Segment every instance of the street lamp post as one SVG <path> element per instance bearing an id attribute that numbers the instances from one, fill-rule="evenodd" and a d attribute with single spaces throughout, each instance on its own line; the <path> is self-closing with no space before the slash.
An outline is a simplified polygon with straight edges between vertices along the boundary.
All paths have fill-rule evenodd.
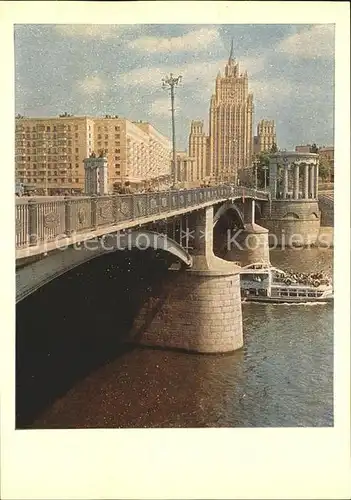
<path id="1" fill-rule="evenodd" d="M 258 179 L 258 161 L 256 157 L 254 161 L 255 162 L 253 162 L 255 174 L 255 188 L 257 191 Z"/>
<path id="2" fill-rule="evenodd" d="M 268 189 L 267 188 L 267 175 L 268 165 L 267 167 L 266 165 L 262 167 L 264 171 L 264 190 Z"/>
<path id="3" fill-rule="evenodd" d="M 174 184 L 176 181 L 176 158 L 175 135 L 175 129 L 174 106 L 174 89 L 180 82 L 183 76 L 174 77 L 172 73 L 170 75 L 162 79 L 162 84 L 163 88 L 170 90 L 171 102 L 172 126 L 172 137 L 173 157 L 172 180 Z"/>

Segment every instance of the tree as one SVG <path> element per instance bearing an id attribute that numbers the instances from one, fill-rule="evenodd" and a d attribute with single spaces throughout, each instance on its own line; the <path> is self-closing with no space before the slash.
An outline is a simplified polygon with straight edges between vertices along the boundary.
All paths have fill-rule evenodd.
<path id="1" fill-rule="evenodd" d="M 270 151 L 272 153 L 276 153 L 278 150 L 277 144 L 275 143 L 273 143 L 273 144 Z"/>
<path id="2" fill-rule="evenodd" d="M 255 170 L 257 167 L 257 187 L 259 188 L 264 186 L 265 172 L 266 167 L 266 173 L 267 185 L 268 183 L 268 178 L 269 156 L 269 152 L 261 152 L 255 156 L 253 162 L 254 167 L 252 174 L 252 185 L 255 185 L 256 178 L 256 174 Z"/>
<path id="3" fill-rule="evenodd" d="M 332 165 L 330 161 L 326 158 L 324 157 L 320 157 L 319 164 L 319 177 L 324 181 L 330 180 L 330 179 L 332 175 Z"/>

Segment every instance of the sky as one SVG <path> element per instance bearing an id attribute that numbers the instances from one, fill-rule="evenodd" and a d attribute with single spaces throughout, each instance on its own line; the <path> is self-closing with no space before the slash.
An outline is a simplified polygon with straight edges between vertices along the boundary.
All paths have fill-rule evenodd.
<path id="1" fill-rule="evenodd" d="M 100 116 L 105 114 L 118 115 L 133 120 L 148 120 L 162 133 L 171 138 L 170 105 L 169 93 L 162 86 L 162 79 L 172 72 L 175 76 L 182 75 L 182 80 L 176 91 L 176 150 L 187 150 L 190 121 L 194 119 L 204 120 L 207 133 L 210 98 L 214 91 L 215 78 L 218 72 L 223 70 L 229 55 L 232 39 L 234 47 L 234 56 L 242 70 L 248 70 L 249 88 L 254 97 L 254 134 L 260 118 L 275 120 L 278 148 L 289 150 L 300 144 L 332 145 L 334 124 L 334 24 L 302 25 L 285 24 L 177 25 L 168 24 L 156 25 L 91 25 L 85 24 L 59 25 L 17 24 L 15 28 L 15 111 L 29 117 L 56 116 L 64 111 L 76 115 Z"/>

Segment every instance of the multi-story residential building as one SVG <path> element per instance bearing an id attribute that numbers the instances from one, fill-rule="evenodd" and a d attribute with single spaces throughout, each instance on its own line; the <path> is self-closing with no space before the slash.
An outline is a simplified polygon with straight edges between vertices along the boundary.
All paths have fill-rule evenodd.
<path id="1" fill-rule="evenodd" d="M 122 183 L 128 180 L 134 186 L 155 178 L 170 176 L 171 170 L 171 141 L 156 130 L 151 124 L 142 122 L 132 122 L 124 118 L 108 116 L 102 118 L 66 116 L 51 118 L 16 118 L 16 180 L 33 186 L 37 191 L 50 194 L 69 192 L 84 192 L 84 159 L 88 158 L 93 151 L 98 152 L 102 150 L 107 158 L 108 183 L 110 192 L 114 183 Z"/>
<path id="2" fill-rule="evenodd" d="M 149 145 L 149 163 L 145 178 L 148 180 L 164 178 L 168 177 L 171 181 L 171 160 L 172 144 L 170 140 L 158 131 L 148 122 L 139 121 L 133 123 L 148 135 Z"/>
<path id="3" fill-rule="evenodd" d="M 263 120 L 258 123 L 257 128 L 257 134 L 254 138 L 254 153 L 258 154 L 262 152 L 270 152 L 276 144 L 276 133 L 275 124 L 274 120 Z"/>
<path id="4" fill-rule="evenodd" d="M 206 177 L 210 175 L 209 152 L 209 137 L 205 135 L 204 129 L 204 125 L 203 121 L 197 120 L 191 122 L 191 125 L 189 139 L 189 156 L 195 158 L 195 170 L 194 175 L 196 178 L 196 180 L 202 180 Z"/>
<path id="5" fill-rule="evenodd" d="M 210 173 L 219 181 L 232 181 L 236 179 L 240 170 L 251 166 L 253 147 L 252 127 L 253 103 L 253 96 L 248 90 L 248 72 L 240 73 L 238 64 L 233 58 L 233 43 L 232 45 L 229 60 L 225 67 L 224 76 L 219 72 L 216 79 L 215 88 L 215 94 L 211 97 L 209 121 L 210 125 L 209 135 L 210 143 Z"/>
<path id="6" fill-rule="evenodd" d="M 93 149 L 94 121 L 90 118 L 65 115 L 60 117 L 50 118 L 31 118 L 17 117 L 15 133 L 15 156 L 16 180 L 30 186 L 38 192 L 44 194 L 61 194 L 65 192 L 82 192 L 84 188 L 84 171 L 83 160 L 89 156 Z"/>
<path id="7" fill-rule="evenodd" d="M 141 182 L 149 168 L 149 139 L 148 135 L 133 123 L 123 118 L 106 116 L 108 117 L 94 119 L 95 128 L 94 145 L 95 151 L 103 150 L 108 162 L 108 179 L 110 186 L 116 183 L 123 183 L 128 180 L 132 184 L 137 184 Z"/>

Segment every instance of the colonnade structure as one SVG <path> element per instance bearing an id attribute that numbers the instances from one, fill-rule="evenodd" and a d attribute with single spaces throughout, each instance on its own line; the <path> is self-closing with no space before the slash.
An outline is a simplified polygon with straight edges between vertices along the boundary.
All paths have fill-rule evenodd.
<path id="1" fill-rule="evenodd" d="M 314 244 L 317 240 L 320 227 L 320 212 L 318 206 L 318 193 L 319 159 L 318 154 L 312 153 L 284 152 L 278 152 L 270 155 L 269 166 L 269 180 L 270 204 L 264 206 L 262 223 L 276 238 L 279 245 L 293 246 L 298 245 L 304 246 Z"/>
<path id="2" fill-rule="evenodd" d="M 270 182 L 270 190 L 272 199 L 295 199 L 314 200 L 318 199 L 318 189 L 319 163 L 318 154 L 312 153 L 280 152 L 270 156 L 269 176 Z"/>

